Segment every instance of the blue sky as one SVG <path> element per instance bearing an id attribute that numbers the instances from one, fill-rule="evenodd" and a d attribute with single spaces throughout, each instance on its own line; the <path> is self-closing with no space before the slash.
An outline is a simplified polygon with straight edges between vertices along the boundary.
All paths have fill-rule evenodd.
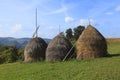
<path id="1" fill-rule="evenodd" d="M 35 30 L 35 13 L 36 7 L 38 10 L 38 24 L 40 25 L 39 32 L 38 32 L 40 37 L 45 38 L 52 38 L 56 36 L 59 32 L 59 24 L 61 27 L 60 31 L 64 31 L 69 28 L 73 28 L 72 29 L 79 25 L 82 25 L 87 26 L 89 21 L 87 20 L 90 19 L 92 25 L 96 28 L 106 37 L 115 37 L 120 38 L 120 0 L 0 0 L 0 37 L 14 37 L 18 38 L 25 37 L 32 37 L 33 34 Z"/>

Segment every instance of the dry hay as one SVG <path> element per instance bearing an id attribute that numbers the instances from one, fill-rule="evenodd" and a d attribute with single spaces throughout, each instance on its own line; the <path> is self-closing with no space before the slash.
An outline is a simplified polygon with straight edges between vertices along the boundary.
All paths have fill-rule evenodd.
<path id="1" fill-rule="evenodd" d="M 77 54 L 77 60 L 87 59 L 91 59 L 100 57 L 107 56 L 107 44 L 105 39 L 99 31 L 90 25 L 89 25 L 82 33 L 78 40 L 76 44 Z"/>
<path id="2" fill-rule="evenodd" d="M 69 51 L 72 47 L 71 42 L 70 44 L 69 40 L 67 40 L 63 34 L 64 33 L 60 33 L 60 34 L 56 36 L 56 37 L 52 39 L 47 48 L 46 53 L 46 61 L 54 62 L 57 61 L 61 61 L 64 59 L 62 58 L 66 58 L 65 57 Z M 70 58 L 70 57 L 73 53 L 73 49 L 67 57 L 66 60 Z"/>
<path id="3" fill-rule="evenodd" d="M 46 42 L 41 38 L 37 38 L 36 36 L 36 38 L 32 38 L 25 47 L 24 54 L 24 61 L 27 62 L 31 62 L 40 61 L 45 59 L 45 53 L 47 46 Z"/>

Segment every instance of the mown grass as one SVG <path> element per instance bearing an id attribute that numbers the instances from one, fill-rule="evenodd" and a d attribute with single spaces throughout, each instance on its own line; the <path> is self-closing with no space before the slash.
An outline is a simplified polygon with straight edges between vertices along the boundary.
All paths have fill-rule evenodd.
<path id="1" fill-rule="evenodd" d="M 27 63 L 20 62 L 5 64 L 1 64 L 0 67 L 0 80 L 120 80 L 120 42 L 111 42 L 113 43 L 108 43 L 108 50 L 111 55 L 111 57 L 106 57 L 97 59 L 89 60 L 78 61 L 74 59 L 74 60 L 63 62 L 57 62 L 53 63 L 47 62 Z"/>

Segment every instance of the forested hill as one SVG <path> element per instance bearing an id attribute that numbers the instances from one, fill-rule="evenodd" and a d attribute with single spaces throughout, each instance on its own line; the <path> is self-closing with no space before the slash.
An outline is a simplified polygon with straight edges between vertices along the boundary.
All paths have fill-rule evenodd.
<path id="1" fill-rule="evenodd" d="M 15 46 L 19 48 L 24 47 L 28 42 L 31 38 L 20 38 L 6 37 L 0 37 L 0 45 L 11 46 Z M 44 39 L 48 44 L 50 41 L 50 39 L 48 39 L 44 38 Z"/>

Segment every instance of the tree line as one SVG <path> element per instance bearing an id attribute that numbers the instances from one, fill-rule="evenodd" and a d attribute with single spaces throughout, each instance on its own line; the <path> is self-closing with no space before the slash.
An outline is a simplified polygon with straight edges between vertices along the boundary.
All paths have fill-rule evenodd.
<path id="1" fill-rule="evenodd" d="M 66 33 L 66 38 L 72 42 L 73 43 L 77 40 L 85 28 L 85 26 L 82 26 L 80 25 L 78 26 L 72 30 L 71 28 L 67 29 L 65 33 Z"/>

